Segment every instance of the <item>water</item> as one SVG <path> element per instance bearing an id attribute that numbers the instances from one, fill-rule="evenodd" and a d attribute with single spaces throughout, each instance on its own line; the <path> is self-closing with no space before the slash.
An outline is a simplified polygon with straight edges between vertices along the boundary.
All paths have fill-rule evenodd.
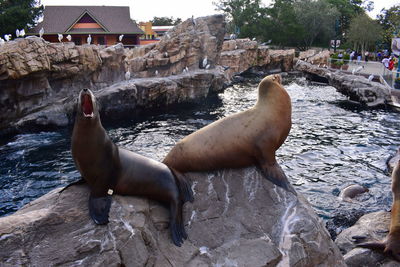
<path id="1" fill-rule="evenodd" d="M 363 213 L 385 209 L 389 211 L 391 202 L 390 180 L 386 168 L 386 159 L 400 146 L 400 133 L 398 129 L 400 113 L 389 110 L 366 110 L 348 103 L 345 97 L 336 92 L 333 87 L 309 84 L 304 78 L 285 78 L 287 89 L 292 99 L 293 113 L 293 126 L 288 138 L 277 154 L 278 160 L 297 191 L 301 192 L 309 201 L 321 217 L 327 221 L 341 213 L 361 211 Z M 11 140 L 0 140 L 0 216 L 12 213 L 29 202 L 55 188 L 79 179 L 79 174 L 74 167 L 70 151 L 70 129 L 57 132 L 18 135 Z M 190 133 L 218 119 L 250 107 L 255 103 L 257 95 L 256 88 L 257 82 L 230 87 L 218 97 L 211 98 L 201 104 L 186 106 L 138 117 L 134 120 L 127 120 L 105 127 L 116 144 L 161 161 L 176 142 Z M 348 203 L 339 201 L 337 197 L 341 188 L 354 183 L 365 185 L 370 189 L 369 194 L 363 195 L 358 203 Z"/>

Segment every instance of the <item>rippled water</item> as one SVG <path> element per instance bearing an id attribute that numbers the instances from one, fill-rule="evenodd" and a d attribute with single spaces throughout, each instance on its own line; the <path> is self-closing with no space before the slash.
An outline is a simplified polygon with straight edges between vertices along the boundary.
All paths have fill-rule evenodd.
<path id="1" fill-rule="evenodd" d="M 339 213 L 351 210 L 358 210 L 368 212 L 384 209 L 389 209 L 391 201 L 390 180 L 386 170 L 386 161 L 389 155 L 395 151 L 400 144 L 400 132 L 398 128 L 400 120 L 400 113 L 389 110 L 364 110 L 347 102 L 345 97 L 336 92 L 333 87 L 309 84 L 302 78 L 284 78 L 287 89 L 292 99 L 293 111 L 293 127 L 287 140 L 278 152 L 278 159 L 292 183 L 310 202 L 321 217 L 328 219 Z M 19 135 L 10 140 L 0 140 L 0 216 L 13 212 L 25 204 L 55 188 L 79 179 L 79 175 L 73 164 L 70 151 L 70 130 L 55 132 Z M 218 97 L 210 98 L 204 103 L 166 110 L 156 114 L 138 116 L 135 120 L 127 120 L 111 125 L 107 125 L 107 129 L 112 139 L 119 145 L 144 155 L 161 160 L 178 140 L 190 133 L 224 116 L 246 109 L 256 103 L 256 82 L 231 87 Z M 353 183 L 363 184 L 370 189 L 370 194 L 363 195 L 358 203 L 347 203 L 339 201 L 337 197 L 341 188 Z"/>

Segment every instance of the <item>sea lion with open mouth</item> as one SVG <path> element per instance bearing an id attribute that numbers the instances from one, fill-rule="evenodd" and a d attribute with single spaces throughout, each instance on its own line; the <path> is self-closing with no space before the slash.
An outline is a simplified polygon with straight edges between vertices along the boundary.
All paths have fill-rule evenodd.
<path id="1" fill-rule="evenodd" d="M 145 196 L 168 204 L 170 215 L 170 230 L 174 244 L 180 246 L 187 237 L 183 224 L 182 213 L 183 202 L 193 201 L 193 194 L 189 184 L 184 180 L 174 176 L 170 169 L 165 164 L 116 146 L 109 137 L 101 124 L 98 105 L 95 97 L 89 89 L 83 89 L 80 93 L 78 99 L 77 112 L 72 137 L 72 153 L 75 164 L 83 179 L 88 183 L 91 190 L 89 200 L 89 214 L 96 224 L 108 224 L 108 216 L 111 204 L 111 195 L 114 193 L 122 195 Z"/>

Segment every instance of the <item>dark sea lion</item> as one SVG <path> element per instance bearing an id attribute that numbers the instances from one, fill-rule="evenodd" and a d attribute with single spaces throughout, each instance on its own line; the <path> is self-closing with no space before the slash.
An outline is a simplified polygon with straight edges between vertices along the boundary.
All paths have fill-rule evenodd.
<path id="1" fill-rule="evenodd" d="M 268 180 L 285 189 L 295 193 L 286 176 L 276 160 L 275 153 L 286 139 L 291 128 L 291 99 L 281 83 L 281 76 L 276 74 L 265 77 L 258 85 L 258 100 L 254 107 L 218 120 L 187 136 L 178 142 L 167 155 L 163 161 L 168 166 L 179 176 L 184 172 L 209 171 L 227 168 L 241 168 L 253 165 L 259 166 Z"/>
<path id="2" fill-rule="evenodd" d="M 179 180 L 166 165 L 122 148 L 117 147 L 111 140 L 101 124 L 99 110 L 96 99 L 90 90 L 85 89 L 80 92 L 78 99 L 77 112 L 72 137 L 72 153 L 75 164 L 85 181 L 89 184 L 91 191 L 89 199 L 89 210 L 91 218 L 98 224 L 108 224 L 108 215 L 111 204 L 111 197 L 113 193 L 124 195 L 145 196 L 168 204 L 170 215 L 170 229 L 173 241 L 179 247 L 187 237 L 182 220 L 182 206 L 184 202 L 193 200 L 193 195 L 189 184 L 184 180 Z"/>
<path id="3" fill-rule="evenodd" d="M 389 233 L 383 241 L 376 241 L 357 244 L 358 247 L 383 250 L 384 253 L 391 253 L 396 260 L 400 261 L 400 159 L 396 165 L 392 173 L 392 184 L 393 202 L 391 212 L 391 217 Z"/>
<path id="4" fill-rule="evenodd" d="M 344 188 L 340 193 L 339 198 L 340 198 L 344 201 L 350 202 L 354 201 L 352 199 L 361 194 L 367 192 L 369 192 L 369 189 L 361 185 L 356 184 L 352 184 Z"/>

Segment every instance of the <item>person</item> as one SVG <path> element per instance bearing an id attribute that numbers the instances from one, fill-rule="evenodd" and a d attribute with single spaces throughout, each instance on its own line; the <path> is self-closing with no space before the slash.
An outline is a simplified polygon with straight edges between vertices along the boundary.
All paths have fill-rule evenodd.
<path id="1" fill-rule="evenodd" d="M 350 54 L 350 62 L 352 62 L 355 57 L 355 51 L 352 51 Z"/>
<path id="2" fill-rule="evenodd" d="M 339 61 L 342 61 L 343 60 L 343 56 L 342 52 L 339 52 L 338 57 Z"/>
<path id="3" fill-rule="evenodd" d="M 357 64 L 361 64 L 361 60 L 362 56 L 360 52 L 359 54 L 357 51 Z"/>
<path id="4" fill-rule="evenodd" d="M 386 68 L 388 69 L 389 67 L 389 63 L 390 61 L 388 57 L 384 57 L 382 61 L 382 63 L 385 67 Z"/>
<path id="5" fill-rule="evenodd" d="M 365 61 L 368 62 L 369 57 L 369 53 L 367 50 L 364 55 L 365 55 Z"/>
<path id="6" fill-rule="evenodd" d="M 381 51 L 378 51 L 377 56 L 378 61 L 381 61 L 382 59 L 382 55 Z"/>
<path id="7" fill-rule="evenodd" d="M 394 61 L 392 57 L 390 57 L 389 62 L 388 70 L 389 69 L 391 72 L 393 70 L 394 66 Z"/>

